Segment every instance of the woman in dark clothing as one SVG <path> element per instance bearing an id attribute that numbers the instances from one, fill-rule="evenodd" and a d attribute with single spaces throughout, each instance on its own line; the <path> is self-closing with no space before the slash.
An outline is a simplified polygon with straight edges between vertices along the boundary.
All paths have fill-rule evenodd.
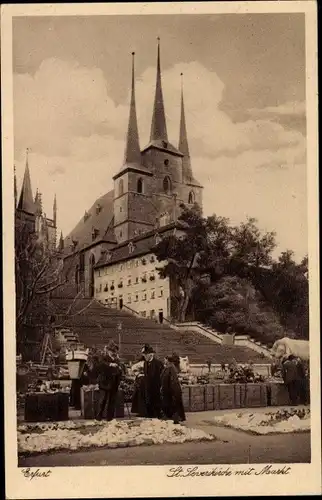
<path id="1" fill-rule="evenodd" d="M 180 369 L 180 358 L 176 355 L 166 357 L 165 362 L 165 367 L 161 376 L 161 391 L 162 409 L 166 418 L 173 419 L 174 423 L 178 423 L 186 420 L 182 396 L 182 392 L 178 376 Z"/>
<path id="2" fill-rule="evenodd" d="M 142 368 L 141 372 L 137 375 L 135 380 L 134 387 L 134 391 L 132 401 L 131 413 L 135 414 L 141 417 L 146 417 L 147 411 L 145 400 L 145 381 L 144 377 L 143 368 Z"/>

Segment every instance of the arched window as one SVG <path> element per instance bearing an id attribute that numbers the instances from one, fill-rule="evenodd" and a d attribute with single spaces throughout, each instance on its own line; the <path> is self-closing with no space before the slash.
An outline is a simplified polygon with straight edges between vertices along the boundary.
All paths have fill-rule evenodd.
<path id="1" fill-rule="evenodd" d="M 188 204 L 193 204 L 195 201 L 195 195 L 193 191 L 190 191 L 189 193 L 188 200 Z"/>
<path id="2" fill-rule="evenodd" d="M 163 189 L 166 194 L 170 194 L 172 189 L 171 181 L 169 177 L 167 176 L 166 176 L 163 181 Z"/>
<path id="3" fill-rule="evenodd" d="M 142 178 L 139 178 L 137 182 L 137 192 L 139 193 L 143 193 L 143 182 Z"/>
<path id="4" fill-rule="evenodd" d="M 123 195 L 124 191 L 124 182 L 122 178 L 119 182 L 119 196 Z"/>

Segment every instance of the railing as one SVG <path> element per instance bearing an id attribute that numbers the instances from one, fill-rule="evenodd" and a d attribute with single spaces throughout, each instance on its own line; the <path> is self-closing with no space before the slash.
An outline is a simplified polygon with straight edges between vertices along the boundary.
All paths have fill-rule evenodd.
<path id="1" fill-rule="evenodd" d="M 141 316 L 138 311 L 133 310 L 133 309 L 128 306 L 124 304 L 123 304 L 122 308 L 124 309 L 124 308 L 128 310 L 132 313 L 139 317 L 141 317 Z"/>

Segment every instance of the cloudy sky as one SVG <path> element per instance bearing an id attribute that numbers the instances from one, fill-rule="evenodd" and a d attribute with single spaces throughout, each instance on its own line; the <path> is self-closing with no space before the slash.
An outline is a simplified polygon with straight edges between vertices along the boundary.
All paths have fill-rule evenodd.
<path id="1" fill-rule="evenodd" d="M 128 113 L 131 52 L 136 51 L 136 91 L 141 148 L 148 143 L 153 104 L 156 66 L 156 37 L 161 36 L 161 59 L 164 94 L 169 140 L 177 146 L 179 129 L 180 73 L 184 72 L 184 87 L 187 125 L 194 173 L 204 186 L 204 210 L 206 215 L 214 213 L 229 217 L 234 224 L 245 219 L 247 215 L 257 217 L 261 229 L 277 231 L 278 252 L 290 247 L 300 259 L 307 251 L 306 190 L 305 53 L 304 14 L 231 14 L 223 15 L 36 17 L 15 18 L 13 24 L 14 114 L 15 161 L 19 188 L 22 180 L 26 147 L 30 148 L 30 163 L 33 191 L 38 187 L 43 194 L 43 206 L 48 216 L 52 215 L 52 197 L 57 194 L 59 227 L 66 236 L 96 198 L 113 188 L 112 176 L 122 165 Z"/>

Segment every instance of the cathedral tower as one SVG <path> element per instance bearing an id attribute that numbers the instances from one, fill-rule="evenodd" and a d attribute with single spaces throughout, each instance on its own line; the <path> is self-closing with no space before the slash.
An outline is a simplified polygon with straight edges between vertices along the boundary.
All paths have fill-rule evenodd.
<path id="1" fill-rule="evenodd" d="M 135 77 L 134 58 L 135 54 L 133 51 L 132 56 L 132 68 L 131 91 L 130 109 L 125 151 L 124 162 L 120 171 L 113 177 L 114 183 L 114 231 L 117 242 L 127 241 L 142 232 L 151 229 L 154 223 L 151 214 L 151 206 L 149 206 L 150 180 L 152 173 L 142 165 L 137 119 L 135 95 Z"/>

